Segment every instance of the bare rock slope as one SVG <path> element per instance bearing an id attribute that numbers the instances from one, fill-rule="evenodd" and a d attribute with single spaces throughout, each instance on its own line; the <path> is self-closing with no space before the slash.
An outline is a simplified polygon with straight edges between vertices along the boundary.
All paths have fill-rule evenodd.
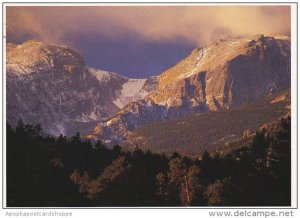
<path id="1" fill-rule="evenodd" d="M 146 124 L 168 120 L 189 115 L 200 112 L 214 111 L 228 109 L 256 101 L 268 94 L 275 93 L 290 87 L 290 37 L 269 37 L 262 35 L 257 35 L 252 37 L 232 40 L 222 40 L 208 47 L 195 49 L 190 55 L 171 68 L 159 75 L 157 79 L 157 86 L 155 90 L 151 92 L 142 99 L 129 104 L 103 122 L 99 122 L 95 128 L 88 136 L 88 138 L 97 139 L 101 139 L 113 143 L 120 143 L 124 142 L 131 131 L 138 127 Z"/>
<path id="2" fill-rule="evenodd" d="M 71 135 L 78 131 L 85 134 L 96 125 L 96 123 L 116 112 L 125 105 L 130 102 L 141 98 L 147 94 L 147 79 L 144 80 L 132 79 L 113 73 L 87 67 L 83 58 L 74 50 L 66 46 L 58 45 L 36 41 L 28 41 L 20 45 L 8 43 L 6 51 L 6 76 L 7 98 L 7 121 L 13 125 L 15 125 L 21 117 L 26 122 L 34 124 L 41 123 L 46 133 L 55 135 L 62 134 Z M 131 83 L 139 83 L 140 85 L 133 92 L 125 86 Z"/>

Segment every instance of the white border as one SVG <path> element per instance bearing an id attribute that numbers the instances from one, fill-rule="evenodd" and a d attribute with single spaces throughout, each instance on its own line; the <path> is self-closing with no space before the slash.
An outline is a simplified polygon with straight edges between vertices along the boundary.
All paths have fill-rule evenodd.
<path id="1" fill-rule="evenodd" d="M 291 140 L 292 144 L 291 147 L 292 151 L 291 152 L 291 159 L 292 185 L 291 183 L 292 191 L 292 195 L 291 199 L 292 207 L 297 207 L 298 203 L 297 201 L 298 189 L 296 181 L 298 180 L 296 178 L 298 170 L 297 161 L 298 150 L 297 141 L 297 123 L 298 119 L 297 106 L 297 92 L 297 81 L 298 77 L 297 68 L 297 62 L 299 63 L 297 55 L 297 51 L 298 47 L 297 42 L 298 33 L 296 28 L 291 28 L 291 126 L 292 136 Z M 297 18 L 297 8 L 294 4 L 291 8 L 291 26 L 296 27 L 297 23 L 296 24 Z"/>
<path id="2" fill-rule="evenodd" d="M 292 81 L 291 85 L 292 99 L 291 112 L 292 110 L 292 191 L 292 208 L 296 208 L 298 204 L 297 199 L 298 193 L 296 180 L 296 175 L 298 170 L 297 153 L 297 136 L 300 132 L 297 128 L 297 124 L 298 120 L 297 115 L 297 100 L 299 100 L 299 96 L 297 92 L 297 63 L 299 63 L 299 57 L 297 57 L 297 48 L 298 50 L 296 24 L 297 26 L 297 12 L 298 8 L 297 5 L 278 1 L 265 1 L 264 3 L 258 3 L 254 2 L 250 3 L 240 3 L 235 1 L 231 1 L 236 3 L 225 4 L 226 6 L 239 5 L 245 6 L 262 5 L 268 5 L 272 2 L 272 5 L 291 5 L 291 46 L 292 59 L 291 62 L 291 73 Z M 122 4 L 118 3 L 104 3 L 99 2 L 95 3 L 79 3 L 72 1 L 74 2 L 59 4 L 59 6 L 94 6 L 92 5 L 99 6 L 205 6 L 224 5 L 225 1 L 224 3 L 185 3 L 180 2 L 172 3 L 151 2 L 150 4 L 145 3 L 141 4 L 136 1 L 128 2 Z M 42 4 L 36 3 L 29 4 L 25 3 L 5 3 L 3 12 L 5 16 L 5 6 L 39 6 Z M 4 103 L 2 108 L 0 109 L 1 115 L 3 111 L 4 116 L 2 121 L 3 125 L 2 133 L 6 133 L 6 104 Z M 3 80 L 1 79 L 2 85 L 6 84 L 5 67 L 5 62 L 4 60 L 2 68 L 3 72 Z M 3 25 L 2 32 L 4 37 L 2 41 L 4 51 L 5 51 L 5 25 Z M 3 154 L 1 154 L 3 158 L 3 163 L 6 163 L 6 149 L 3 144 Z M 6 102 L 6 92 L 4 87 L 3 94 L 1 89 L 0 93 L 3 97 L 2 102 Z M 43 3 L 42 6 L 52 6 L 57 5 L 57 3 Z M 6 144 L 6 134 L 0 134 L 0 140 L 3 136 L 4 144 Z M 6 196 L 6 189 L 5 178 L 4 181 L 3 195 Z M 175 209 L 171 209 L 174 210 L 176 217 L 182 213 Z M 128 209 L 120 209 L 119 215 L 122 215 L 123 211 L 128 211 Z M 274 207 L 254 207 L 257 208 L 274 209 Z M 6 171 L 4 166 L 3 177 L 6 178 Z M 185 216 L 192 212 L 185 210 Z M 5 60 L 5 52 L 2 53 L 4 54 L 0 56 Z M 3 205 L 6 206 L 5 201 L 5 197 L 3 197 Z M 197 207 L 195 208 L 208 209 L 213 209 L 211 208 Z M 159 214 L 161 215 L 165 213 L 160 210 Z M 240 207 L 229 207 L 238 209 Z M 242 207 L 250 209 L 253 207 Z M 225 208 L 217 208 L 222 210 Z M 86 210 L 81 210 L 85 213 Z M 2 162 L 1 164 L 1 170 L 2 168 Z"/>
<path id="3" fill-rule="evenodd" d="M 2 115 L 3 113 L 3 118 L 2 122 L 3 128 L 2 132 L 3 134 L 3 140 L 2 151 L 0 152 L 3 152 L 2 157 L 3 162 L 2 161 L 1 165 L 3 164 L 2 171 L 3 169 L 2 176 L 3 174 L 2 182 L 3 180 L 2 189 L 3 189 L 2 198 L 3 200 L 2 205 L 6 207 L 6 189 L 7 191 L 6 182 L 6 169 L 5 165 L 6 161 L 6 115 L 6 60 L 6 33 L 6 24 L 3 19 L 2 33 L 3 37 L 2 44 L 3 47 L 1 57 L 3 54 L 2 61 L 3 65 L 2 67 L 3 77 L 2 86 L 3 84 L 3 89 L 1 89 L 2 95 L 3 108 Z M 6 16 L 6 10 L 4 6 L 2 11 L 4 19 Z"/>

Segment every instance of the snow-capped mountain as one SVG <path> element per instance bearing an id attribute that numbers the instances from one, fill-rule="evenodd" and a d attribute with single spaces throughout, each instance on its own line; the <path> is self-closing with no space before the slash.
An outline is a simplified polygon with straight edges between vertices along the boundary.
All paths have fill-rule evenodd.
<path id="1" fill-rule="evenodd" d="M 54 135 L 63 134 L 69 135 L 79 132 L 91 139 L 101 139 L 109 143 L 122 143 L 133 129 L 142 125 L 190 115 L 194 113 L 227 109 L 255 101 L 270 93 L 274 93 L 290 87 L 290 37 L 269 37 L 258 35 L 253 37 L 230 40 L 222 40 L 204 48 L 197 48 L 187 57 L 174 66 L 158 76 L 144 79 L 133 79 L 125 77 L 116 73 L 99 70 L 86 66 L 82 57 L 74 50 L 66 46 L 34 41 L 29 41 L 19 45 L 8 43 L 6 55 L 7 119 L 13 126 L 20 118 L 29 123 L 41 123 L 46 132 Z"/>
<path id="2" fill-rule="evenodd" d="M 252 37 L 232 40 L 222 40 L 207 47 L 194 49 L 190 55 L 171 68 L 159 75 L 157 79 L 157 88 L 142 99 L 135 102 L 130 103 L 122 109 L 103 122 L 99 122 L 92 132 L 88 136 L 88 138 L 101 139 L 109 143 L 122 143 L 130 132 L 137 127 L 146 124 L 190 115 L 196 112 L 212 111 L 232 108 L 244 104 L 256 101 L 266 95 L 271 94 L 290 87 L 290 58 L 290 37 L 269 37 L 261 35 L 257 35 Z"/>
<path id="3" fill-rule="evenodd" d="M 98 122 L 116 112 L 125 105 L 130 102 L 144 97 L 155 85 L 149 87 L 149 83 L 155 84 L 155 78 L 147 79 L 131 79 L 115 73 L 103 71 L 92 68 L 86 66 L 82 57 L 74 50 L 65 46 L 35 41 L 29 41 L 20 45 L 9 43 L 6 46 L 6 76 L 7 98 L 7 121 L 13 125 L 21 118 L 26 122 L 31 123 L 41 123 L 46 132 L 54 135 L 63 134 L 70 135 L 78 131 L 84 134 Z"/>

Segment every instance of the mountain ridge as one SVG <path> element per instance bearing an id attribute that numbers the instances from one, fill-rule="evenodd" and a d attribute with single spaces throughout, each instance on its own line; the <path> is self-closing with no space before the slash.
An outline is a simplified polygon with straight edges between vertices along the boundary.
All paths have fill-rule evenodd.
<path id="1" fill-rule="evenodd" d="M 185 117 L 154 123 L 144 125 L 136 128 L 128 134 L 123 145 L 124 148 L 131 151 L 137 146 L 144 151 L 150 150 L 159 153 L 171 154 L 175 152 L 178 152 L 184 155 L 196 157 L 205 151 L 214 152 L 220 150 L 227 150 L 236 149 L 235 145 L 245 145 L 247 137 L 251 136 L 257 129 L 262 128 L 285 115 L 290 113 L 291 97 L 290 88 L 277 93 L 269 95 L 255 102 L 229 109 L 225 109 L 217 111 L 212 111 L 204 113 L 198 113 Z"/>
<path id="2" fill-rule="evenodd" d="M 151 92 L 144 98 L 135 102 L 130 103 L 107 119 L 103 122 L 96 125 L 96 131 L 91 132 L 87 137 L 91 139 L 101 139 L 111 141 L 114 143 L 124 143 L 129 132 L 138 127 L 150 123 L 173 119 L 195 113 L 227 109 L 258 100 L 267 94 L 274 93 L 286 89 L 290 87 L 290 39 L 286 37 L 277 38 L 260 35 L 256 35 L 248 38 L 229 40 L 222 40 L 206 48 L 193 50 L 191 54 L 174 66 L 159 75 L 157 89 Z M 204 55 L 205 52 L 207 57 L 203 59 Z M 219 57 L 220 52 L 223 56 Z"/>
<path id="3" fill-rule="evenodd" d="M 260 35 L 256 35 L 251 37 L 228 40 L 222 40 L 204 48 L 196 48 L 185 58 L 175 65 L 158 76 L 142 79 L 133 79 L 111 72 L 101 70 L 86 66 L 84 59 L 74 50 L 65 46 L 31 40 L 20 45 L 8 43 L 6 64 L 7 76 L 7 118 L 14 126 L 21 117 L 26 122 L 41 123 L 47 132 L 55 135 L 62 134 L 71 135 L 78 131 L 90 139 L 99 139 L 113 143 L 124 143 L 128 134 L 136 128 L 146 124 L 170 120 L 198 113 L 228 109 L 256 101 L 266 95 L 279 92 L 290 87 L 290 37 L 275 37 Z"/>
<path id="4" fill-rule="evenodd" d="M 94 122 L 105 118 L 117 111 L 129 102 L 143 97 L 147 92 L 148 87 L 144 84 L 149 83 L 150 79 L 145 79 L 142 86 L 131 95 L 130 90 L 126 92 L 127 96 L 122 93 L 123 88 L 128 82 L 137 81 L 136 79 L 132 79 L 112 72 L 103 71 L 86 66 L 84 59 L 74 50 L 67 46 L 30 40 L 19 45 L 11 43 L 8 43 L 6 47 L 6 55 L 7 113 L 7 120 L 14 126 L 21 117 L 26 122 L 37 123 L 41 123 L 47 133 L 55 135 L 63 134 L 67 135 L 71 135 L 79 131 L 83 134 L 87 133 L 88 129 L 94 127 Z M 151 80 L 156 81 L 152 77 Z"/>

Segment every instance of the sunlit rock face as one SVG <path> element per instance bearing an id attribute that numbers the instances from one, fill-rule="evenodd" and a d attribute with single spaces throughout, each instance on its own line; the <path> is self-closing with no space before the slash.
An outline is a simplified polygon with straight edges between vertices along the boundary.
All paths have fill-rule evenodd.
<path id="1" fill-rule="evenodd" d="M 268 37 L 261 35 L 257 35 L 252 37 L 232 40 L 222 40 L 212 45 L 205 48 L 198 48 L 192 51 L 190 55 L 171 68 L 159 75 L 157 79 L 157 87 L 142 99 L 128 105 L 105 121 L 97 124 L 97 128 L 101 128 L 101 134 L 97 134 L 94 130 L 88 137 L 98 139 L 106 139 L 113 142 L 123 142 L 130 131 L 139 126 L 149 123 L 171 119 L 188 115 L 198 112 L 213 111 L 223 109 L 227 109 L 255 101 L 266 95 L 277 92 L 290 87 L 290 61 L 291 57 L 290 52 L 290 37 Z"/>
<path id="2" fill-rule="evenodd" d="M 41 123 L 46 133 L 55 135 L 62 134 L 71 135 L 78 131 L 85 135 L 95 124 L 104 118 L 109 116 L 131 101 L 140 99 L 151 89 L 147 88 L 148 80 L 135 80 L 113 73 L 87 67 L 82 57 L 70 47 L 35 41 L 29 41 L 19 45 L 8 43 L 6 49 L 6 58 L 7 116 L 8 123 L 15 125 L 20 118 L 29 123 Z M 134 91 L 134 93 L 130 92 L 130 84 L 140 85 Z M 129 84 L 129 88 L 125 86 Z M 124 93 L 124 85 L 126 89 Z"/>
<path id="3" fill-rule="evenodd" d="M 131 79 L 118 74 L 87 67 L 82 57 L 74 50 L 66 46 L 34 41 L 29 41 L 19 45 L 8 43 L 6 47 L 7 119 L 14 126 L 20 118 L 29 123 L 41 123 L 47 133 L 56 135 L 61 134 L 71 135 L 78 131 L 92 139 L 102 139 L 112 143 L 123 142 L 130 131 L 139 126 L 146 124 L 186 116 L 198 112 L 202 112 L 227 109 L 255 101 L 270 93 L 274 93 L 290 87 L 290 37 L 267 37 L 260 34 L 252 37 L 232 40 L 222 40 L 204 48 L 197 48 L 187 57 L 174 66 L 158 76 L 144 79 Z"/>
<path id="4" fill-rule="evenodd" d="M 223 108 L 228 108 L 256 100 L 266 94 L 277 91 L 290 86 L 290 39 L 286 38 L 266 37 L 262 35 L 258 35 L 253 37 L 226 41 L 222 40 L 208 47 L 195 49 L 188 57 L 180 62 L 175 66 L 164 72 L 159 78 L 159 82 L 158 91 L 151 94 L 150 97 L 158 104 L 167 103 L 168 107 L 179 106 L 184 103 L 188 104 L 192 107 L 196 106 L 213 110 L 217 110 Z"/>

